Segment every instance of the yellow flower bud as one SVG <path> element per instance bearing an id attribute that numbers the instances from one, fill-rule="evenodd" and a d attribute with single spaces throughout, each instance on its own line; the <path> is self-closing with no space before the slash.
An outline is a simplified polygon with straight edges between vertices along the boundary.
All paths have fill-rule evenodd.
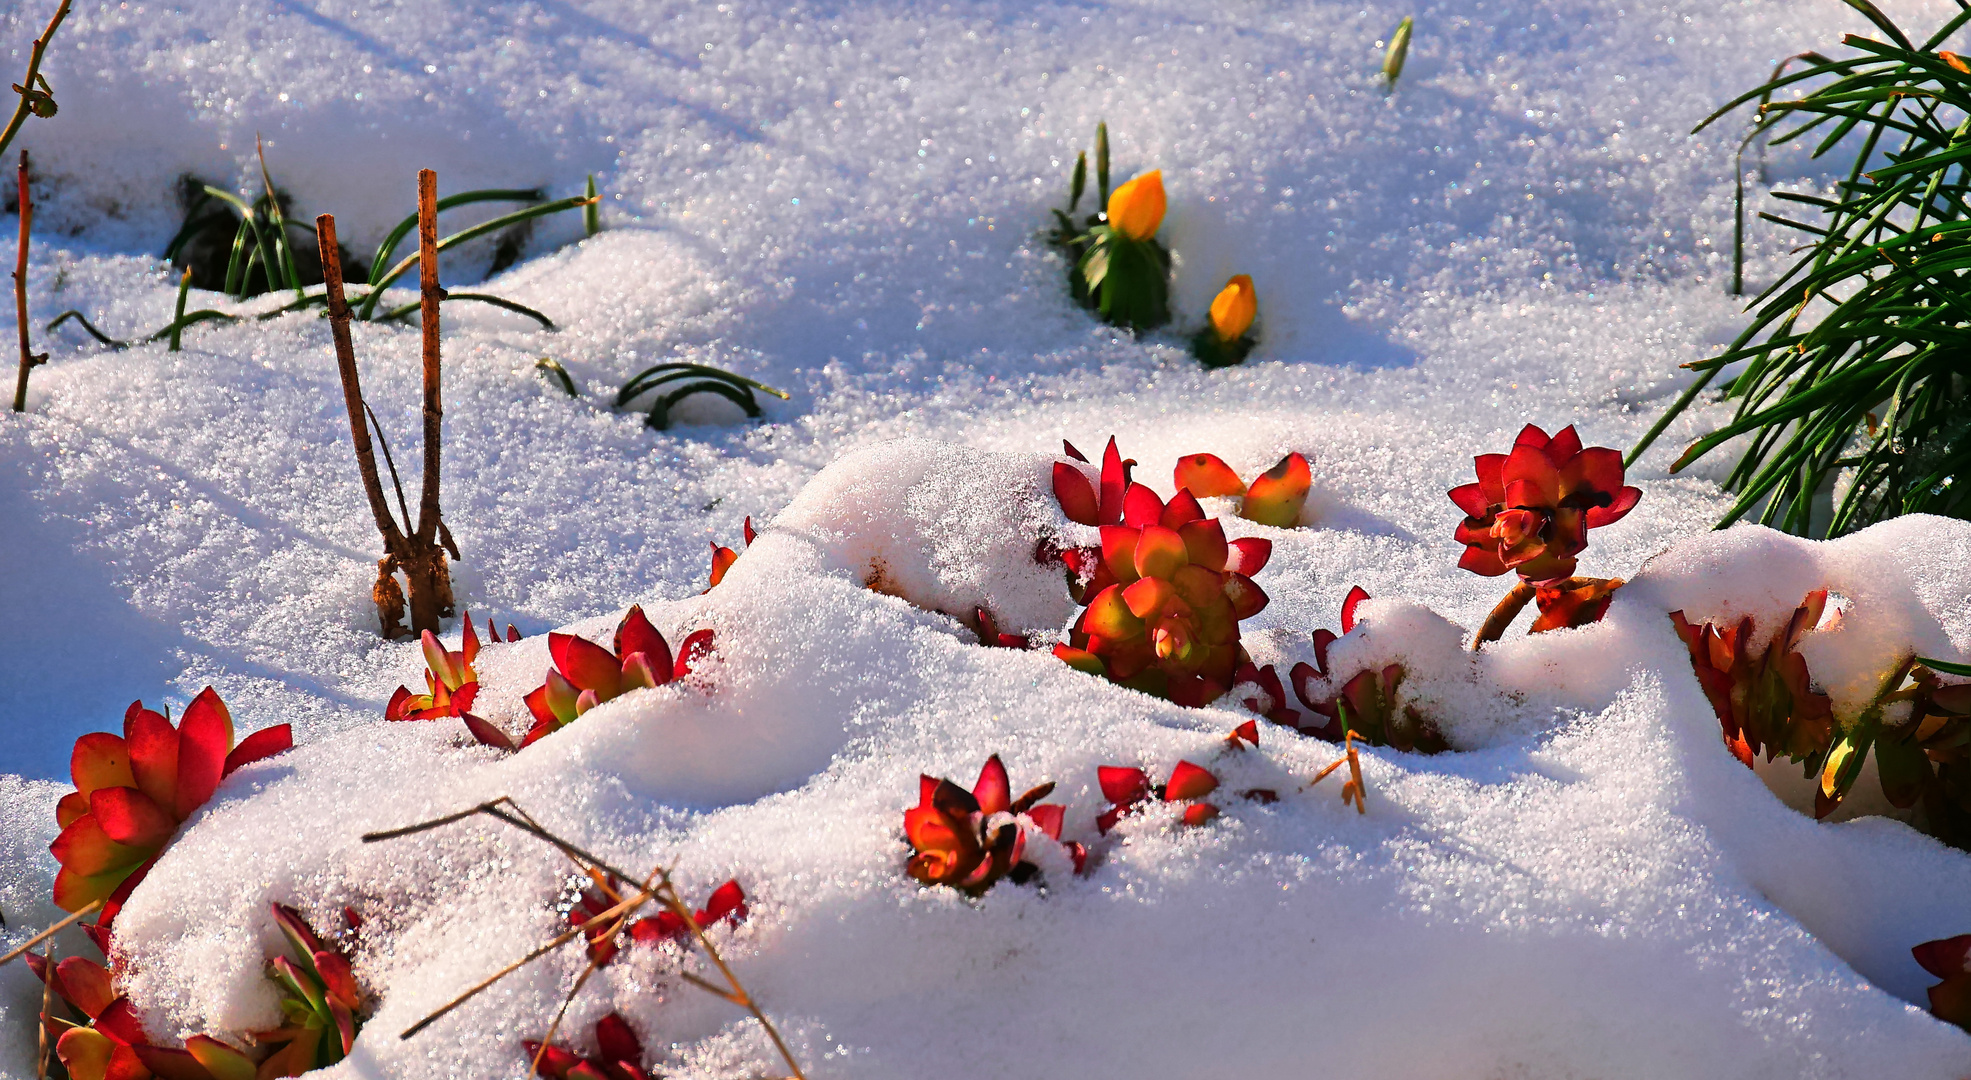
<path id="1" fill-rule="evenodd" d="M 1241 274 L 1232 277 L 1210 305 L 1209 315 L 1212 326 L 1220 340 L 1229 343 L 1238 339 L 1246 333 L 1256 316 L 1256 298 L 1251 277 Z"/>
<path id="2" fill-rule="evenodd" d="M 1131 179 L 1111 192 L 1107 208 L 1108 219 L 1111 226 L 1133 239 L 1143 241 L 1151 239 L 1159 229 L 1167 205 L 1160 170 L 1154 170 Z"/>

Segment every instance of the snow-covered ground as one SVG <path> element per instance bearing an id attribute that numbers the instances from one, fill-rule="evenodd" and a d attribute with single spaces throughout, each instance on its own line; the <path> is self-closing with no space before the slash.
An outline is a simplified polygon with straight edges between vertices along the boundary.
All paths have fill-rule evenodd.
<path id="1" fill-rule="evenodd" d="M 1826 548 L 1748 530 L 1716 538 L 1715 465 L 1668 478 L 1670 458 L 1719 414 L 1693 413 L 1629 474 L 1641 506 L 1594 536 L 1582 572 L 1639 577 L 1593 629 L 1504 641 L 1442 697 L 1457 752 L 1430 757 L 1367 749 L 1368 815 L 1301 784 L 1339 751 L 1270 727 L 1256 753 L 1220 750 L 1242 710 L 1177 708 L 1073 672 L 1046 654 L 982 649 L 946 612 L 986 600 L 1023 630 L 1060 631 L 1074 609 L 1031 557 L 1037 529 L 1063 526 L 1045 483 L 1062 437 L 1094 452 L 1113 434 L 1163 493 L 1179 454 L 1215 451 L 1247 476 L 1294 449 L 1314 459 L 1315 497 L 1301 529 L 1234 528 L 1275 543 L 1247 646 L 1285 671 L 1360 584 L 1369 626 L 1426 626 L 1414 603 L 1472 629 L 1506 587 L 1458 570 L 1450 489 L 1529 421 L 1626 448 L 1682 383 L 1677 367 L 1730 339 L 1731 123 L 1690 137 L 1693 124 L 1790 55 L 1866 25 L 1836 0 L 1694 4 L 1472 0 L 1410 8 L 1349 3 L 509 3 L 85 0 L 49 53 L 60 116 L 27 125 L 38 185 L 30 312 L 43 348 L 27 415 L 0 418 L 0 946 L 51 920 L 49 843 L 75 737 L 114 729 L 132 698 L 179 707 L 210 683 L 245 731 L 291 722 L 299 748 L 239 773 L 173 845 L 118 921 L 129 991 L 158 1041 L 271 1026 L 268 901 L 370 916 L 356 970 L 381 1002 L 341 1075 L 513 1077 L 583 962 L 565 949 L 406 1042 L 395 1033 L 552 933 L 567 862 L 492 822 L 366 847 L 356 836 L 500 796 L 625 865 L 671 864 L 691 897 L 736 877 L 753 904 L 728 951 L 813 1076 L 1963 1077 L 1971 1038 L 1928 1017 L 1910 945 L 1971 930 L 1971 858 L 1879 816 L 1816 825 L 1731 759 L 1664 610 L 1778 617 L 1818 584 L 1848 596 L 1853 637 L 1960 653 L 1971 647 L 1971 527 L 1910 519 Z M 445 501 L 460 605 L 530 635 L 482 655 L 483 716 L 518 730 L 554 627 L 603 636 L 634 601 L 670 636 L 714 625 L 718 653 L 689 684 L 627 695 L 514 758 L 466 745 L 456 721 L 384 724 L 383 702 L 424 670 L 415 645 L 379 643 L 368 591 L 379 549 L 354 472 L 326 323 L 311 315 L 187 331 L 185 349 L 109 351 L 46 320 L 71 307 L 123 338 L 169 322 L 176 284 L 156 257 L 179 223 L 178 177 L 248 185 L 256 133 L 299 218 L 329 211 L 361 252 L 413 205 L 415 169 L 436 168 L 441 190 L 538 186 L 565 196 L 596 174 L 606 231 L 584 241 L 573 218 L 541 225 L 526 260 L 485 287 L 552 315 L 559 333 L 489 308 L 446 308 Z M 1230 273 L 1258 283 L 1261 346 L 1245 367 L 1203 372 L 1173 336 L 1119 337 L 1071 305 L 1039 233 L 1099 119 L 1114 133 L 1117 178 L 1163 169 L 1179 319 L 1193 327 Z M 1089 872 L 967 900 L 907 879 L 899 824 L 922 771 L 966 782 L 997 751 L 1020 787 L 1054 779 L 1070 837 L 1095 845 Z M 678 981 L 669 952 L 634 948 L 575 999 L 571 1033 L 618 1008 L 669 1076 L 759 1076 L 777 1061 L 745 1014 Z M 1155 811 L 1096 841 L 1098 764 L 1166 771 L 1182 757 L 1285 796 L 1192 830 Z M 713 403 L 667 434 L 610 405 L 628 375 L 673 357 L 718 364 L 793 392 L 754 424 Z M 416 456 L 418 341 L 414 328 L 356 326 L 366 389 L 400 461 Z M 0 970 L 0 1075 L 31 1076 L 38 985 L 19 964 Z M 1379 39 L 1412 12 L 1418 32 L 1399 88 L 1381 87 Z M 744 517 L 770 527 L 708 596 L 708 541 L 737 546 Z M 1768 280 L 1795 237 L 1756 228 L 1749 277 Z M 1415 669 L 1449 671 L 1462 655 L 1389 632 Z M 6 27 L 17 68 L 48 4 L 33 3 Z M 1907 27 L 1929 28 L 1955 5 L 1884 4 Z M 541 355 L 562 361 L 583 391 L 573 401 L 534 370 Z M 1821 168 L 1775 151 L 1769 177 L 1814 184 Z M 479 280 L 485 246 L 450 259 L 448 282 Z M 912 602 L 861 587 L 873 559 Z"/>

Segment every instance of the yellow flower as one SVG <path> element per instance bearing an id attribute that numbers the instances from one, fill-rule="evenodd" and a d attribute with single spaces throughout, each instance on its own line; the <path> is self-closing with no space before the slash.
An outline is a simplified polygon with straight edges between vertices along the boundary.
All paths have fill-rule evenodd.
<path id="1" fill-rule="evenodd" d="M 1143 241 L 1151 239 L 1157 232 L 1166 209 L 1166 201 L 1160 170 L 1154 170 L 1134 178 L 1114 189 L 1109 199 L 1107 213 L 1110 225 L 1132 239 Z"/>
<path id="2" fill-rule="evenodd" d="M 1256 316 L 1256 298 L 1251 277 L 1241 274 L 1232 277 L 1210 305 L 1209 316 L 1213 328 L 1220 340 L 1229 343 L 1243 337 Z"/>

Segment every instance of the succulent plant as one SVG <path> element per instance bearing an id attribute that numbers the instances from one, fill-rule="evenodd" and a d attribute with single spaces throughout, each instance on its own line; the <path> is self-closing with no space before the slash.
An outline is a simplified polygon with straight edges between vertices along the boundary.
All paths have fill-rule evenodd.
<path id="1" fill-rule="evenodd" d="M 1297 663 L 1289 674 L 1296 695 L 1310 711 L 1326 718 L 1325 724 L 1301 726 L 1302 732 L 1340 743 L 1349 733 L 1373 745 L 1388 745 L 1400 750 L 1436 753 L 1449 748 L 1436 723 L 1413 704 L 1402 699 L 1400 689 L 1407 672 L 1400 663 L 1360 670 L 1342 682 L 1328 664 L 1332 644 L 1356 630 L 1356 608 L 1371 597 L 1359 586 L 1351 589 L 1341 608 L 1341 636 L 1323 627 L 1312 632 L 1316 664 Z"/>
<path id="2" fill-rule="evenodd" d="M 1239 516 L 1256 523 L 1281 528 L 1292 528 L 1297 524 L 1311 489 L 1311 465 L 1303 455 L 1293 451 L 1248 484 L 1218 456 L 1207 453 L 1190 454 L 1180 458 L 1173 475 L 1174 487 L 1188 491 L 1196 498 L 1219 497 L 1240 497 Z"/>
<path id="3" fill-rule="evenodd" d="M 1260 689 L 1260 695 L 1243 699 L 1242 703 L 1248 709 L 1276 723 L 1299 730 L 1302 726 L 1303 720 L 1300 714 L 1289 705 L 1284 686 L 1273 665 L 1259 667 L 1249 662 L 1240 666 L 1235 675 L 1235 683 L 1252 683 Z M 1252 740 L 1256 746 L 1256 737 Z"/>
<path id="4" fill-rule="evenodd" d="M 690 929 L 678 915 L 666 909 L 653 916 L 631 919 L 627 912 L 611 921 L 602 922 L 584 932 L 591 960 L 598 966 L 609 963 L 619 952 L 619 935 L 626 932 L 636 943 L 653 944 L 664 941 L 689 941 Z M 635 891 L 620 879 L 603 871 L 591 868 L 588 872 L 593 884 L 584 890 L 566 915 L 571 926 L 580 926 L 618 906 Z M 744 892 L 735 879 L 730 879 L 710 893 L 705 907 L 695 911 L 694 920 L 699 929 L 707 929 L 721 921 L 736 924 L 744 920 L 749 913 Z"/>
<path id="5" fill-rule="evenodd" d="M 1577 556 L 1586 548 L 1589 530 L 1619 521 L 1639 501 L 1641 490 L 1625 485 L 1621 453 L 1608 447 L 1584 447 L 1572 425 L 1549 438 L 1543 429 L 1529 423 L 1521 430 L 1510 453 L 1481 455 L 1474 459 L 1478 481 L 1452 489 L 1448 495 L 1467 515 L 1455 535 L 1466 548 L 1459 566 L 1481 576 L 1500 576 L 1512 570 L 1527 582 L 1557 581 L 1573 575 Z"/>
<path id="6" fill-rule="evenodd" d="M 284 1022 L 281 1028 L 253 1033 L 256 1044 L 275 1048 L 258 1067 L 258 1078 L 295 1076 L 338 1063 L 348 1054 L 361 1027 L 368 1000 L 357 984 L 348 957 L 340 948 L 323 940 L 296 909 L 278 903 L 271 905 L 275 920 L 289 944 L 289 955 L 276 956 L 268 964 L 268 976 L 279 988 Z"/>
<path id="7" fill-rule="evenodd" d="M 548 671 L 544 684 L 527 694 L 524 700 L 536 722 L 520 745 L 526 746 L 570 723 L 596 705 L 634 689 L 666 685 L 690 672 L 690 665 L 711 651 L 713 631 L 706 627 L 687 636 L 674 658 L 666 639 L 650 623 L 638 604 L 632 606 L 618 625 L 611 650 L 574 635 L 550 633 L 549 647 L 555 666 Z"/>
<path id="8" fill-rule="evenodd" d="M 1006 768 L 996 754 L 989 758 L 970 792 L 951 781 L 920 775 L 920 803 L 904 813 L 904 832 L 913 852 L 907 864 L 907 874 L 924 885 L 947 885 L 974 896 L 982 895 L 1003 877 L 1021 885 L 1038 875 L 1040 868 L 1027 859 L 1027 846 L 1036 832 L 1059 844 L 1065 809 L 1061 805 L 1040 803 L 1056 786 L 1049 781 L 1013 798 Z M 1078 843 L 1064 845 L 1078 872 L 1084 864 L 1085 852 Z"/>
<path id="9" fill-rule="evenodd" d="M 711 542 L 712 560 L 708 586 L 704 592 L 708 592 L 720 584 L 733 563 L 737 560 L 739 553 L 733 549 Z M 750 515 L 743 521 L 743 536 L 746 547 L 750 547 L 757 536 Z"/>
<path id="10" fill-rule="evenodd" d="M 528 1040 L 523 1045 L 538 1075 L 556 1080 L 648 1080 L 649 1074 L 643 1066 L 644 1050 L 634 1031 L 620 1014 L 612 1012 L 599 1020 L 595 1027 L 596 1054 L 584 1057 L 562 1047 Z"/>
<path id="11" fill-rule="evenodd" d="M 1730 752 L 1749 767 L 1762 752 L 1769 762 L 1783 753 L 1817 779 L 1815 815 L 1823 819 L 1838 808 L 1860 776 L 1864 761 L 1874 753 L 1882 792 L 1893 807 L 1924 809 L 1929 830 L 1947 843 L 1971 847 L 1971 683 L 1946 684 L 1929 664 L 1910 656 L 1893 663 L 1882 687 L 1856 716 L 1841 715 L 1817 685 L 1799 648 L 1803 638 L 1821 625 L 1829 598 L 1825 589 L 1810 591 L 1789 618 L 1762 644 L 1750 616 L 1724 628 L 1709 622 L 1692 624 L 1680 610 L 1669 615 L 1689 652 L 1695 673 L 1720 722 L 1723 739 Z"/>
<path id="12" fill-rule="evenodd" d="M 1238 622 L 1263 610 L 1268 598 L 1250 578 L 1270 559 L 1271 541 L 1252 537 L 1228 542 L 1217 519 L 1206 519 L 1195 497 L 1181 489 L 1167 506 L 1151 489 L 1128 480 L 1129 466 L 1110 439 L 1100 478 L 1100 495 L 1079 468 L 1057 462 L 1052 486 L 1069 520 L 1101 526 L 1100 552 L 1078 550 L 1063 559 L 1087 576 L 1075 583 L 1074 596 L 1086 606 L 1065 644 L 1055 647 L 1056 655 L 1078 669 L 1189 706 L 1206 705 L 1231 687 L 1236 670 L 1248 660 L 1240 643 Z"/>
<path id="13" fill-rule="evenodd" d="M 1912 948 L 1913 956 L 1924 970 L 1943 981 L 1927 990 L 1932 1015 L 1971 1032 L 1971 933 L 1953 937 L 1923 943 Z"/>
<path id="14" fill-rule="evenodd" d="M 1164 784 L 1152 786 L 1146 772 L 1138 767 L 1098 766 L 1098 784 L 1104 796 L 1112 804 L 1097 819 L 1098 830 L 1106 835 L 1124 816 L 1154 797 L 1162 801 L 1190 803 L 1182 810 L 1180 819 L 1184 824 L 1195 826 L 1207 823 L 1219 814 L 1218 806 L 1201 800 L 1217 789 L 1219 783 L 1215 775 L 1203 767 L 1180 759 Z"/>
<path id="15" fill-rule="evenodd" d="M 107 931 L 120 907 L 183 822 L 208 801 L 222 780 L 244 765 L 292 748 L 291 728 L 284 724 L 259 730 L 235 745 L 232 717 L 215 691 L 208 686 L 190 703 L 176 728 L 166 717 L 135 702 L 126 711 L 123 736 L 94 732 L 76 740 L 70 768 L 76 790 L 61 798 L 56 810 L 61 832 L 49 849 L 62 866 L 52 887 L 55 904 L 73 913 L 99 900 L 105 904 L 96 924 Z"/>

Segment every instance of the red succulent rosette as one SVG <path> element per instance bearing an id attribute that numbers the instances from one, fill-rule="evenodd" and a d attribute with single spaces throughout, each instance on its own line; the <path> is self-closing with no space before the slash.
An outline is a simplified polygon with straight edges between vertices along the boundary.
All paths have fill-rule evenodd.
<path id="1" fill-rule="evenodd" d="M 1534 583 L 1566 578 L 1574 572 L 1576 557 L 1586 548 L 1588 530 L 1618 521 L 1636 505 L 1641 490 L 1626 485 L 1620 452 L 1606 447 L 1583 447 L 1572 424 L 1551 437 L 1531 423 L 1522 430 L 1509 454 L 1483 454 L 1474 459 L 1478 481 L 1455 488 L 1447 494 L 1467 515 L 1455 535 L 1466 548 L 1459 566 L 1482 576 L 1499 576 L 1511 571 Z"/>

